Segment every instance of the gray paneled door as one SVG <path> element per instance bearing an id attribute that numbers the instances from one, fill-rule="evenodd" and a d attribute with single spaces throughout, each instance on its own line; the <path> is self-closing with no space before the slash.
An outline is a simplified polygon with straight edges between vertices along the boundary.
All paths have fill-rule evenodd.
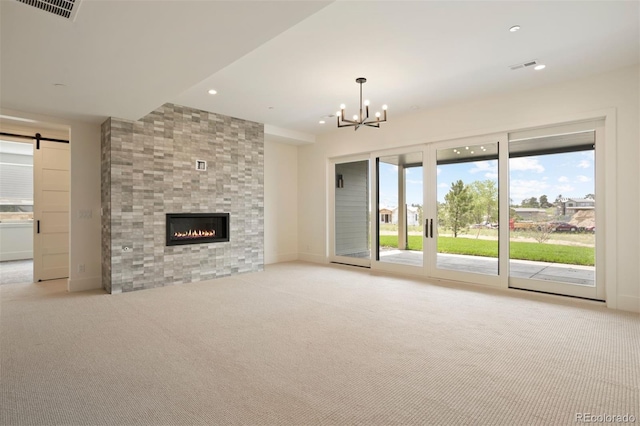
<path id="1" fill-rule="evenodd" d="M 350 162 L 338 163 L 334 165 L 335 176 L 334 191 L 334 219 L 333 246 L 332 261 L 362 266 L 369 266 L 371 254 L 370 247 L 370 194 L 369 163 L 368 159 Z"/>
<path id="2" fill-rule="evenodd" d="M 65 278 L 69 276 L 69 226 L 70 160 L 69 144 L 41 141 L 40 148 L 35 150 L 34 159 L 34 281 L 38 281 Z"/>

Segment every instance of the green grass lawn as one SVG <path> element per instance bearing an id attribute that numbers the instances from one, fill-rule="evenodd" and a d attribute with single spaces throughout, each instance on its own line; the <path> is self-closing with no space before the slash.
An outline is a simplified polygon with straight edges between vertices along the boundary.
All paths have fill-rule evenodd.
<path id="1" fill-rule="evenodd" d="M 510 242 L 510 258 L 515 259 L 539 261 L 579 265 L 594 266 L 594 248 L 586 247 L 525 242 Z M 498 257 L 498 246 L 496 241 L 465 238 L 438 237 L 438 252 L 445 253 L 493 257 Z M 409 250 L 422 251 L 422 235 L 409 235 Z M 380 240 L 381 246 L 397 248 L 397 236 L 389 236 L 381 235 Z"/>

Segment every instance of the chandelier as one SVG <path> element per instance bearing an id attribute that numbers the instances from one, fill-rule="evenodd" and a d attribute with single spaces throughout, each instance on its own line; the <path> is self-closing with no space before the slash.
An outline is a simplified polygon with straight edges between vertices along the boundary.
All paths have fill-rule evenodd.
<path id="1" fill-rule="evenodd" d="M 340 107 L 340 111 L 336 112 L 338 127 L 354 127 L 355 131 L 361 126 L 366 126 L 379 128 L 381 123 L 387 121 L 387 105 L 382 105 L 383 117 L 381 120 L 381 112 L 375 112 L 375 118 L 369 119 L 369 100 L 365 100 L 363 104 L 362 95 L 362 84 L 366 82 L 366 78 L 361 77 L 356 79 L 356 83 L 360 84 L 360 106 L 359 115 L 353 115 L 353 119 L 351 120 L 345 118 L 345 109 L 346 107 L 343 103 Z"/>

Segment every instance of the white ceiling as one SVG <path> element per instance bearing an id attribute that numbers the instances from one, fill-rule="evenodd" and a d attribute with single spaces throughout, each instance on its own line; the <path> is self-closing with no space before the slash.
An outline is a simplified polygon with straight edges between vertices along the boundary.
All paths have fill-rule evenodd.
<path id="1" fill-rule="evenodd" d="M 267 124 L 270 132 L 292 143 L 313 141 L 313 135 L 335 129 L 335 118 L 320 126 L 322 116 L 334 114 L 341 102 L 347 104 L 347 114 L 357 113 L 358 93 L 357 76 L 369 79 L 362 89 L 374 108 L 389 104 L 389 118 L 467 99 L 556 83 L 638 63 L 640 48 L 640 1 L 602 1 L 506 1 L 390 1 L 282 2 L 260 1 L 106 1 L 84 0 L 74 23 L 9 0 L 0 3 L 1 22 L 0 103 L 7 108 L 100 121 L 110 116 L 137 120 L 166 101 Z M 522 69 L 512 72 L 508 66 L 533 59 L 548 65 L 545 70 Z M 516 34 L 507 30 L 516 23 L 522 27 Z M 220 92 L 213 97 L 206 92 L 212 87 Z M 60 88 L 52 85 L 59 82 L 68 86 Z"/>

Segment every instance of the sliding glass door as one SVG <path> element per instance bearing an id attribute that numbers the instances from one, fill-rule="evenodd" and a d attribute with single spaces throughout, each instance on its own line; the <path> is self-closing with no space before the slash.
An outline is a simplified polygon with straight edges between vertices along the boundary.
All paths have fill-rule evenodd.
<path id="1" fill-rule="evenodd" d="M 604 222 L 597 199 L 603 188 L 602 172 L 604 163 L 598 152 L 603 143 L 603 122 L 584 122 L 558 126 L 446 141 L 404 149 L 372 153 L 367 160 L 335 163 L 332 199 L 335 205 L 332 260 L 394 272 L 481 284 L 501 288 L 514 288 L 604 300 L 603 274 L 595 265 L 605 257 L 600 244 Z"/>
<path id="2" fill-rule="evenodd" d="M 526 132 L 513 132 L 509 137 L 510 203 L 509 235 L 510 253 L 509 269 L 510 273 L 509 287 L 604 300 L 604 287 L 598 284 L 596 265 L 598 232 L 598 188 L 596 176 L 596 167 L 599 159 L 596 148 L 600 145 L 602 136 L 602 123 L 586 123 Z"/>
<path id="3" fill-rule="evenodd" d="M 428 195 L 428 229 L 426 247 L 430 276 L 494 285 L 499 287 L 500 265 L 500 214 L 499 204 L 502 186 L 499 181 L 499 145 L 506 139 L 506 135 L 494 135 L 486 137 L 458 140 L 433 145 L 429 151 L 430 180 Z"/>
<path id="4" fill-rule="evenodd" d="M 418 151 L 406 153 L 387 155 L 376 157 L 377 192 L 378 208 L 376 224 L 376 260 L 383 263 L 401 265 L 418 268 L 423 268 L 423 162 L 423 151 Z"/>

